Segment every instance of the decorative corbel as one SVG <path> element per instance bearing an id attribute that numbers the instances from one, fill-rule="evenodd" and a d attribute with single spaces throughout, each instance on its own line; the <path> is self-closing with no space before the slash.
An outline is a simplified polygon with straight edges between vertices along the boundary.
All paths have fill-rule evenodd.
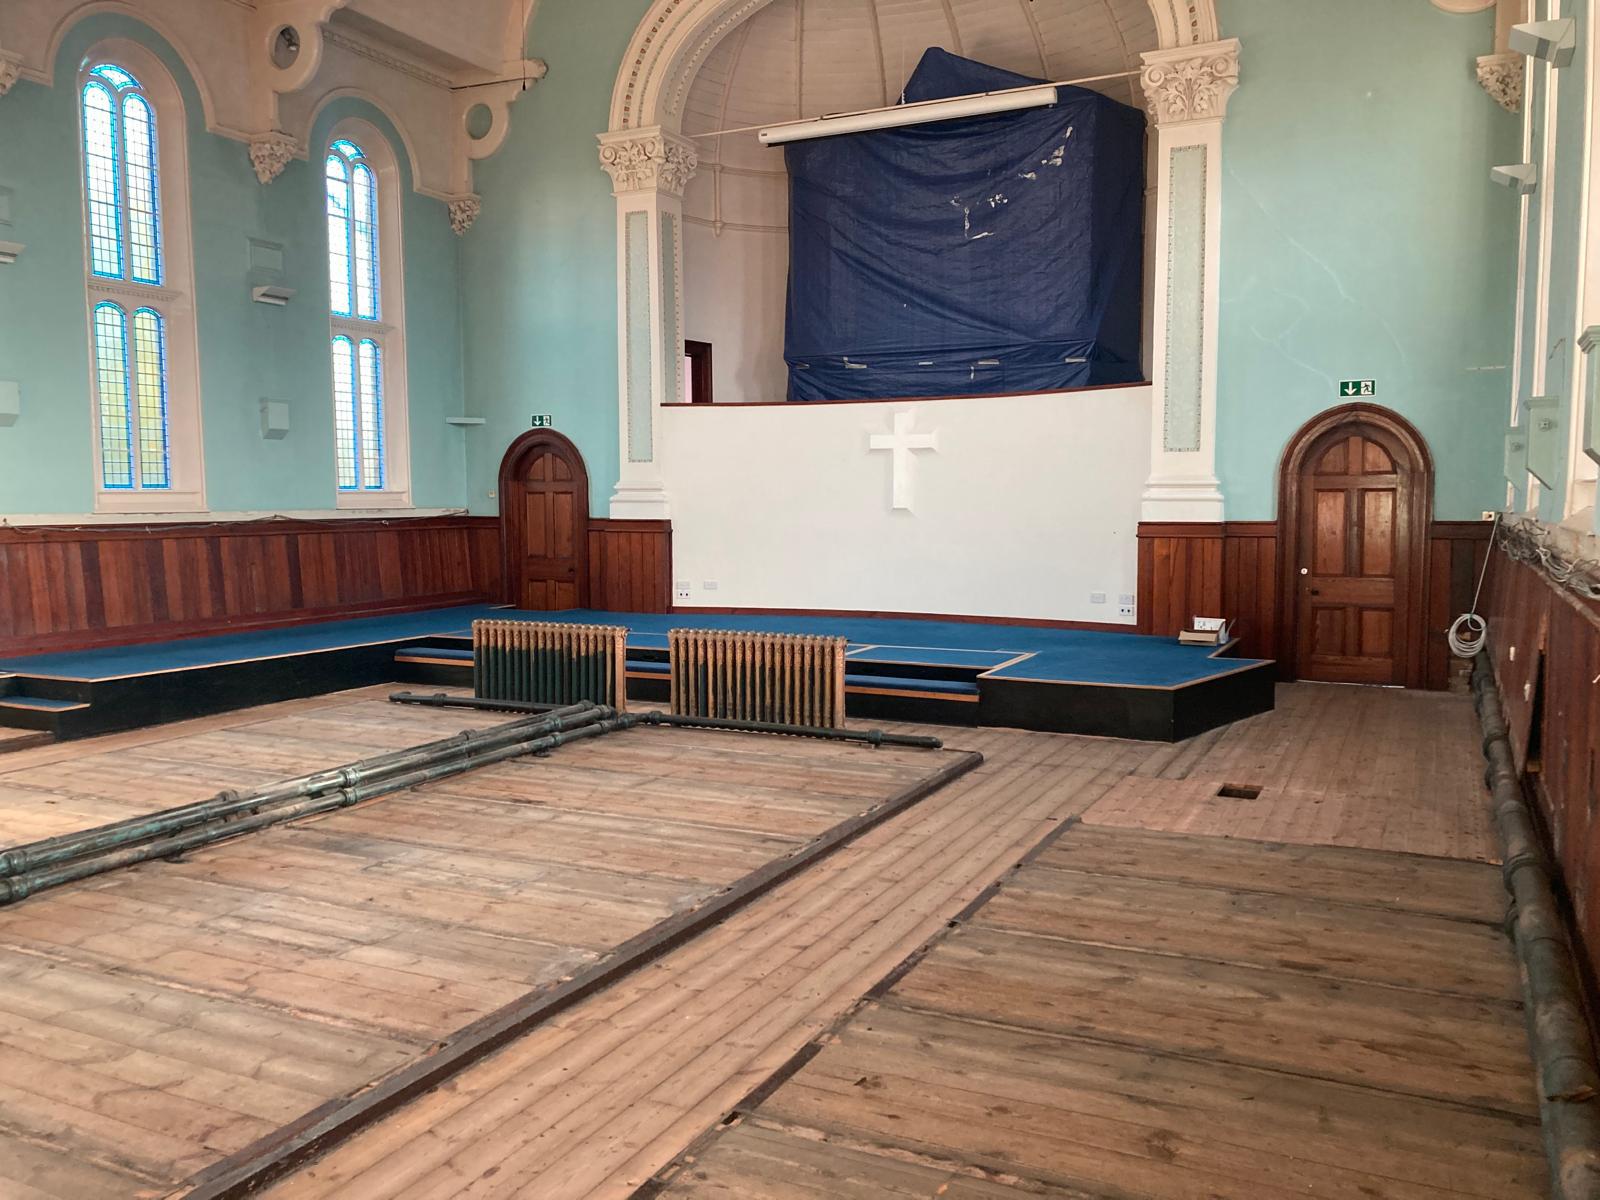
<path id="1" fill-rule="evenodd" d="M 1510 50 L 1509 39 L 1512 26 L 1529 18 L 1528 0 L 1431 0 L 1435 7 L 1452 14 L 1472 14 L 1494 8 L 1495 26 L 1492 52 L 1475 58 L 1475 77 L 1481 88 L 1501 107 L 1512 113 L 1520 112 L 1525 83 L 1526 62 L 1525 55 Z"/>
<path id="2" fill-rule="evenodd" d="M 1483 90 L 1503 108 L 1512 113 L 1520 112 L 1523 95 L 1526 61 L 1523 54 L 1508 51 L 1477 57 L 1476 62 L 1476 79 Z"/>
<path id="3" fill-rule="evenodd" d="M 480 213 L 482 206 L 481 196 L 467 195 L 450 199 L 447 203 L 450 223 L 453 232 L 459 236 L 465 234 L 471 227 Z"/>
<path id="4" fill-rule="evenodd" d="M 250 159 L 258 180 L 264 185 L 271 183 L 298 153 L 300 148 L 293 138 L 279 131 L 275 131 L 249 141 Z"/>
<path id="5" fill-rule="evenodd" d="M 7 51 L 0 50 L 0 96 L 6 95 L 19 78 L 21 69 L 21 56 Z"/>

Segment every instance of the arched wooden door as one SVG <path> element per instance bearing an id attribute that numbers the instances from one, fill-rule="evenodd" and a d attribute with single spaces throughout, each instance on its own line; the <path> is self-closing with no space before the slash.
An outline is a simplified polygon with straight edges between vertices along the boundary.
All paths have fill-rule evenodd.
<path id="1" fill-rule="evenodd" d="M 569 439 L 546 429 L 524 434 L 511 445 L 501 465 L 499 491 L 501 507 L 506 600 L 523 609 L 549 611 L 588 607 L 587 539 L 589 519 L 587 473 L 580 453 Z"/>
<path id="2" fill-rule="evenodd" d="M 1280 541 L 1285 564 L 1284 658 L 1296 679 L 1420 687 L 1423 682 L 1425 556 L 1433 485 L 1431 460 L 1419 433 L 1398 415 L 1373 405 L 1348 405 L 1321 415 L 1296 434 L 1286 454 L 1280 482 Z"/>

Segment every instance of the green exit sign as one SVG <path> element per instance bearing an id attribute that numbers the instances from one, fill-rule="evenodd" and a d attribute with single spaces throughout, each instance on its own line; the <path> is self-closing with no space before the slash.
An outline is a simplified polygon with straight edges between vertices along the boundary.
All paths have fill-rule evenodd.
<path id="1" fill-rule="evenodd" d="M 538 414 L 532 416 L 531 423 L 531 428 L 552 428 L 554 424 L 553 416 L 549 414 Z"/>
<path id="2" fill-rule="evenodd" d="M 1349 380 L 1339 382 L 1339 396 L 1344 397 L 1362 397 L 1375 395 L 1375 380 Z"/>

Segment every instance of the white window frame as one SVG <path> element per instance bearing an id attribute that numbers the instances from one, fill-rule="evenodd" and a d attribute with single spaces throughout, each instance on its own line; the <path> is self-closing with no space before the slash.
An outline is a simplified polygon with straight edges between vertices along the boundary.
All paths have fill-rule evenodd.
<path id="1" fill-rule="evenodd" d="M 94 511 L 98 513 L 157 513 L 200 512 L 206 509 L 199 357 L 195 318 L 193 260 L 187 149 L 188 130 L 181 94 L 173 77 L 156 55 L 135 41 L 118 38 L 99 41 L 85 55 L 77 75 L 77 125 L 74 133 L 84 232 L 85 325 L 89 354 L 89 408 L 93 447 Z M 158 215 L 163 284 L 159 286 L 94 275 L 89 246 L 89 201 L 85 178 L 83 132 L 83 88 L 90 78 L 90 69 L 106 62 L 133 74 L 155 113 L 159 204 Z M 158 489 L 104 487 L 97 361 L 93 315 L 96 305 L 107 300 L 121 306 L 130 321 L 135 310 L 147 306 L 162 316 L 165 333 L 168 445 L 171 487 Z M 125 272 L 129 256 L 126 245 L 123 256 Z"/>
<path id="2" fill-rule="evenodd" d="M 326 228 L 326 196 L 323 165 L 334 141 L 347 140 L 360 147 L 365 161 L 376 175 L 378 227 L 379 321 L 333 315 L 330 297 L 329 364 L 330 368 L 329 419 L 335 418 L 332 390 L 332 338 L 344 334 L 356 345 L 368 337 L 378 344 L 381 357 L 385 487 L 381 490 L 341 490 L 337 483 L 337 428 L 335 423 L 335 469 L 333 480 L 336 507 L 343 510 L 410 508 L 411 502 L 408 389 L 406 372 L 402 219 L 403 183 L 398 161 L 389 140 L 371 123 L 355 116 L 339 120 L 326 136 L 316 173 Z M 330 248 L 323 239 L 323 275 L 327 277 Z"/>
<path id="3" fill-rule="evenodd" d="M 1583 350 L 1586 331 L 1600 325 L 1600 180 L 1596 176 L 1592 139 L 1600 123 L 1600 89 L 1596 85 L 1596 73 L 1600 68 L 1600 49 L 1594 36 L 1588 37 L 1586 49 L 1584 102 L 1580 117 L 1584 124 L 1582 162 L 1582 195 L 1577 253 L 1578 289 L 1571 377 L 1569 410 L 1568 485 L 1564 514 L 1568 518 L 1579 512 L 1596 509 L 1597 489 L 1600 485 L 1600 466 L 1586 451 L 1595 390 L 1600 381 L 1597 375 L 1599 347 Z"/>

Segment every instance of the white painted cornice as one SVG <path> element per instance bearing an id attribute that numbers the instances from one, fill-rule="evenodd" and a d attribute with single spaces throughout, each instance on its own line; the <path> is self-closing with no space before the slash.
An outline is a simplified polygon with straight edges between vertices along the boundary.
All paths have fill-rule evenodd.
<path id="1" fill-rule="evenodd" d="M 146 25 L 177 51 L 199 95 L 206 130 L 245 144 L 256 178 L 268 186 L 291 160 L 311 157 L 310 136 L 321 109 L 342 97 L 360 98 L 385 114 L 398 132 L 417 192 L 450 203 L 452 227 L 464 229 L 481 205 L 473 190 L 473 163 L 500 150 L 508 136 L 511 105 L 546 73 L 544 62 L 523 57 L 522 5 L 510 3 L 497 34 L 509 51 L 498 72 L 469 66 L 448 72 L 385 35 L 385 28 L 329 23 L 348 0 L 113 0 L 0 0 L 0 97 L 20 78 L 50 86 L 63 42 L 79 21 L 99 13 L 117 13 Z M 299 46 L 293 61 L 280 67 L 271 56 L 279 30 L 292 27 Z M 474 139 L 467 131 L 469 117 L 480 103 L 490 111 L 486 130 Z"/>

